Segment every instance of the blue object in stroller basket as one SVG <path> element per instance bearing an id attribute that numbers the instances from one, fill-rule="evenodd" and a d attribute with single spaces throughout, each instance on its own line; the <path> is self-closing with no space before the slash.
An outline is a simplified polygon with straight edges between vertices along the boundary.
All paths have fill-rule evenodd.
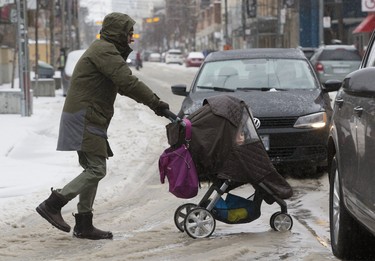
<path id="1" fill-rule="evenodd" d="M 256 130 L 250 108 L 241 100 L 231 95 L 216 95 L 208 98 L 203 102 L 203 106 L 187 117 L 192 124 L 192 137 L 189 148 L 198 173 L 199 182 L 208 181 L 211 185 L 198 204 L 188 203 L 179 206 L 176 210 L 174 216 L 175 226 L 182 232 L 186 232 L 191 238 L 201 238 L 208 237 L 215 231 L 216 221 L 232 224 L 249 223 L 261 217 L 261 205 L 263 201 L 270 205 L 276 202 L 280 207 L 280 211 L 275 212 L 270 218 L 269 226 L 276 231 L 289 231 L 293 225 L 293 221 L 287 210 L 287 205 L 284 200 L 290 198 L 293 193 L 291 186 L 277 171 L 273 165 L 261 140 Z M 168 117 L 173 121 L 167 127 L 168 144 L 172 146 L 178 146 L 184 142 L 184 128 L 180 126 L 179 121 L 174 121 L 177 116 L 171 117 L 169 113 Z M 251 196 L 246 199 L 229 192 L 244 184 L 250 184 L 255 190 Z"/>
<path id="2" fill-rule="evenodd" d="M 254 195 L 247 199 L 227 192 L 227 195 L 225 201 L 221 196 L 211 211 L 215 219 L 221 221 L 225 223 L 231 224 L 248 223 L 259 218 L 261 214 L 260 212 L 261 200 L 254 198 Z"/>

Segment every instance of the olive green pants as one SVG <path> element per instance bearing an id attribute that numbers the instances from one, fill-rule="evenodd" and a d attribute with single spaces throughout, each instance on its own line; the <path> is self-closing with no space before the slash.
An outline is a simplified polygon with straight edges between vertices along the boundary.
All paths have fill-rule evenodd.
<path id="1" fill-rule="evenodd" d="M 77 205 L 78 213 L 85 213 L 93 211 L 93 205 L 95 198 L 99 181 L 106 176 L 106 158 L 102 156 L 98 156 L 91 153 L 83 152 L 78 150 L 79 163 L 84 168 L 83 172 L 71 181 L 61 189 L 58 189 L 57 192 L 70 201 L 78 195 L 79 195 L 79 201 Z"/>

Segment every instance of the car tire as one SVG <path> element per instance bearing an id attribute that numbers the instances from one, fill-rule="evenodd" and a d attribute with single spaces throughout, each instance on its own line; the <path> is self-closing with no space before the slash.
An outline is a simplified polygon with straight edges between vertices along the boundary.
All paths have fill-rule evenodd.
<path id="1" fill-rule="evenodd" d="M 343 199 L 342 189 L 340 181 L 340 173 L 337 162 L 336 155 L 332 160 L 330 175 L 329 211 L 331 244 L 333 254 L 338 258 L 348 260 L 368 258 L 375 257 L 375 252 L 373 248 L 375 242 L 374 237 L 359 224 L 357 220 L 352 217 L 347 210 L 344 204 Z"/>

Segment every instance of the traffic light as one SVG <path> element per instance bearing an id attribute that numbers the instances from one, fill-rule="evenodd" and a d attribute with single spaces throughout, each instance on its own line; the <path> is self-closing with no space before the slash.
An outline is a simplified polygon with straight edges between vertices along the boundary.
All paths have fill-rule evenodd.
<path id="1" fill-rule="evenodd" d="M 146 23 L 156 23 L 160 21 L 160 17 L 150 17 L 152 18 L 147 18 L 145 19 Z"/>

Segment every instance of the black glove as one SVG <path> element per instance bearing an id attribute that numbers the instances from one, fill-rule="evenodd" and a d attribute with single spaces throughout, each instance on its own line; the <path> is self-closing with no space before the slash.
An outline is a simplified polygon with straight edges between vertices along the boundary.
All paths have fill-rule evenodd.
<path id="1" fill-rule="evenodd" d="M 159 101 L 156 107 L 153 108 L 153 112 L 154 111 L 156 115 L 161 116 L 165 116 L 164 110 L 169 110 L 169 104 L 165 102 L 159 100 Z"/>

